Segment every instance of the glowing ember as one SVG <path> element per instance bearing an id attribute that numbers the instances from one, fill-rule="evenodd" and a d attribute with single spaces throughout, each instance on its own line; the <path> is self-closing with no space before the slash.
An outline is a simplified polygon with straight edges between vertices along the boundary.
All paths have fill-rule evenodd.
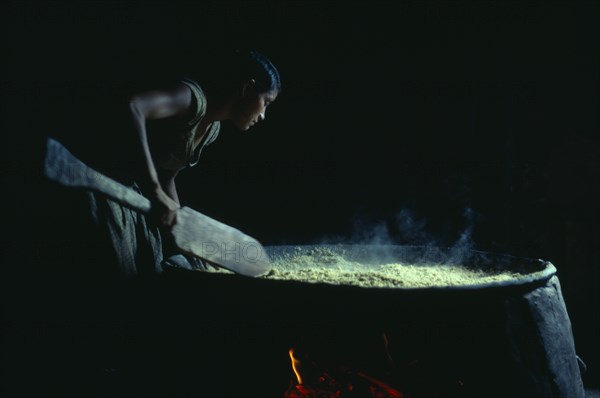
<path id="1" fill-rule="evenodd" d="M 373 397 L 379 397 L 402 398 L 403 394 L 387 385 L 381 381 L 374 378 L 368 375 L 363 372 L 357 372 L 356 375 L 368 381 L 373 385 L 368 388 L 374 393 Z M 375 387 L 379 387 L 378 391 Z M 382 392 L 386 394 L 384 396 Z"/>
<path id="2" fill-rule="evenodd" d="M 297 384 L 292 380 L 288 389 L 284 394 L 284 398 L 341 398 L 360 397 L 383 398 L 403 398 L 403 394 L 399 391 L 391 387 L 382 381 L 359 371 L 357 372 L 346 370 L 339 372 L 339 378 L 334 377 L 326 372 L 320 372 L 320 376 L 312 383 L 303 382 L 303 378 L 299 371 L 301 363 L 294 355 L 294 348 L 289 350 L 292 367 L 298 382 Z"/>

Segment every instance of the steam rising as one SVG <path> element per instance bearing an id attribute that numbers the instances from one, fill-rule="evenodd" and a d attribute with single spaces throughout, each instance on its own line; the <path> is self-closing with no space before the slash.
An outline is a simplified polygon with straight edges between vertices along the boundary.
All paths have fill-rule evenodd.
<path id="1" fill-rule="evenodd" d="M 389 257 L 385 251 L 385 245 L 419 246 L 423 247 L 423 261 L 433 258 L 444 264 L 468 264 L 474 254 L 475 246 L 472 236 L 478 215 L 472 208 L 465 208 L 462 214 L 464 225 L 457 233 L 447 236 L 440 236 L 428 231 L 428 222 L 423 218 L 418 216 L 415 212 L 408 209 L 402 209 L 389 221 L 368 221 L 356 219 L 353 225 L 353 231 L 349 239 L 335 239 L 340 243 L 358 245 L 382 245 L 381 258 Z M 333 239 L 326 239 L 319 242 L 323 244 L 331 244 Z"/>

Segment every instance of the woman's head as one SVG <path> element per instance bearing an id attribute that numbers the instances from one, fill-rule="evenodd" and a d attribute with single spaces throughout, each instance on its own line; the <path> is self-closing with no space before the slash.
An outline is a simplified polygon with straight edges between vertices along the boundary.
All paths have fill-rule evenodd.
<path id="1" fill-rule="evenodd" d="M 237 75 L 233 80 L 235 82 L 233 87 L 234 97 L 232 105 L 231 120 L 234 125 L 241 130 L 245 131 L 255 124 L 265 119 L 267 107 L 276 99 L 281 89 L 281 82 L 279 73 L 271 61 L 261 54 L 255 51 L 250 51 L 246 52 L 236 52 L 232 64 L 238 66 Z"/>
<path id="2" fill-rule="evenodd" d="M 229 108 L 229 118 L 235 126 L 241 130 L 246 130 L 254 124 L 264 119 L 267 106 L 274 101 L 281 90 L 281 82 L 279 72 L 270 60 L 262 54 L 256 51 L 237 51 L 218 56 L 215 62 L 208 63 L 201 78 L 197 79 L 209 96 Z"/>

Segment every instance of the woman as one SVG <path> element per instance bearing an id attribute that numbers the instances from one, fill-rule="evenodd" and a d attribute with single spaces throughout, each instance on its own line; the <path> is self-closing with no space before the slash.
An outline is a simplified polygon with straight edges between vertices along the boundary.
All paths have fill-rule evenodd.
<path id="1" fill-rule="evenodd" d="M 117 103 L 116 111 L 119 115 L 96 130 L 114 129 L 115 120 L 122 122 L 126 128 L 120 130 L 119 145 L 114 145 L 115 138 L 105 139 L 111 145 L 98 153 L 112 153 L 99 162 L 91 161 L 92 166 L 139 191 L 151 200 L 153 212 L 148 217 L 122 206 L 99 193 L 86 191 L 88 214 L 92 214 L 92 227 L 96 234 L 94 251 L 105 251 L 102 262 L 117 264 L 116 272 L 121 276 L 155 275 L 161 271 L 161 261 L 174 251 L 165 234 L 176 222 L 176 212 L 180 205 L 175 179 L 180 170 L 197 165 L 202 148 L 217 139 L 221 121 L 230 121 L 237 129 L 245 131 L 265 118 L 267 108 L 277 97 L 281 88 L 279 72 L 265 56 L 255 51 L 236 53 L 228 59 L 226 68 L 222 66 L 200 78 L 185 78 L 159 89 L 137 91 L 124 102 Z"/>
<path id="2" fill-rule="evenodd" d="M 115 79 L 93 77 L 88 84 L 78 76 L 76 87 L 51 93 L 53 101 L 44 101 L 43 118 L 38 111 L 30 113 L 44 131 L 58 131 L 54 135 L 81 160 L 101 172 L 139 191 L 152 201 L 153 214 L 146 216 L 122 206 L 100 193 L 63 187 L 44 178 L 29 199 L 23 194 L 22 212 L 13 212 L 23 226 L 10 232 L 22 242 L 24 250 L 18 252 L 18 260 L 6 267 L 4 278 L 11 285 L 6 296 L 6 318 L 15 336 L 30 336 L 24 339 L 15 339 L 10 349 L 3 353 L 11 364 L 7 391 L 29 396 L 60 396 L 119 395 L 156 396 L 167 363 L 172 376 L 165 385 L 172 388 L 180 380 L 179 365 L 173 366 L 170 360 L 181 360 L 178 354 L 188 352 L 192 343 L 198 344 L 203 330 L 189 330 L 190 320 L 202 312 L 202 301 L 189 302 L 178 297 L 175 289 L 155 288 L 155 283 L 136 283 L 160 272 L 163 258 L 172 254 L 167 243 L 168 231 L 176 221 L 175 214 L 180 205 L 174 180 L 180 171 L 197 164 L 202 148 L 217 139 L 221 122 L 228 121 L 243 132 L 265 118 L 267 108 L 276 98 L 281 88 L 278 72 L 269 60 L 258 52 L 238 52 L 219 63 L 220 67 L 195 78 L 191 76 L 158 89 L 138 90 L 130 95 L 117 95 Z M 7 245 L 7 254 L 17 250 Z"/>

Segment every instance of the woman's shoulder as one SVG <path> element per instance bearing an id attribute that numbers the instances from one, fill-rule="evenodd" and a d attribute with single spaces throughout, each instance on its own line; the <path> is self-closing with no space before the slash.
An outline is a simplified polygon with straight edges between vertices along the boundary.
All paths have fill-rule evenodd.
<path id="1" fill-rule="evenodd" d="M 188 78 L 183 78 L 179 81 L 186 86 L 191 90 L 192 94 L 192 100 L 194 108 L 195 109 L 193 118 L 188 122 L 188 125 L 192 126 L 198 123 L 204 115 L 206 111 L 206 97 L 203 90 L 200 86 L 195 80 Z"/>

